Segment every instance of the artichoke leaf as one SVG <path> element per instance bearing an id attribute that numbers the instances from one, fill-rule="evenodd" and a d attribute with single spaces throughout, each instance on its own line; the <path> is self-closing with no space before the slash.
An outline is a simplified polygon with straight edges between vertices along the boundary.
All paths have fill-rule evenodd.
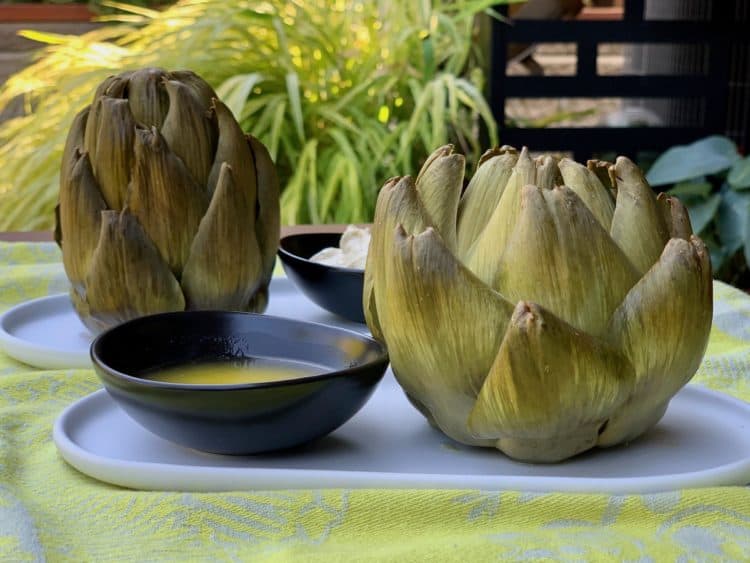
<path id="1" fill-rule="evenodd" d="M 242 309 L 246 311 L 256 313 L 262 313 L 267 309 L 269 301 L 269 288 L 266 282 L 262 281 L 248 302 Z"/>
<path id="2" fill-rule="evenodd" d="M 185 310 L 185 302 L 180 286 L 156 247 L 143 230 L 136 217 L 125 208 L 122 212 L 109 210 L 101 212 L 101 231 L 98 243 L 92 257 L 91 267 L 86 279 L 85 301 L 91 317 L 86 320 L 88 327 L 97 331 L 132 318 L 154 313 Z"/>
<path id="3" fill-rule="evenodd" d="M 615 202 L 610 191 L 602 183 L 596 173 L 585 166 L 569 159 L 562 159 L 558 165 L 565 185 L 574 191 L 579 197 L 606 231 L 610 231 L 615 208 Z"/>
<path id="4" fill-rule="evenodd" d="M 280 229 L 279 182 L 274 164 L 266 147 L 257 139 L 247 134 L 246 138 L 254 159 L 255 164 L 257 195 L 257 204 L 255 208 L 255 232 L 262 258 L 263 285 L 268 284 L 272 277 L 280 235 Z"/>
<path id="5" fill-rule="evenodd" d="M 397 226 L 391 246 L 384 247 L 384 261 L 380 264 L 386 272 L 386 298 L 378 301 L 378 310 L 388 321 L 381 324 L 393 366 L 398 366 L 395 376 L 408 394 L 430 411 L 435 422 L 446 434 L 462 442 L 481 444 L 467 432 L 467 418 L 498 349 L 513 309 L 512 305 L 478 279 L 454 257 L 436 231 L 432 227 L 417 235 L 409 235 Z"/>
<path id="6" fill-rule="evenodd" d="M 456 251 L 456 224 L 459 201 L 461 194 L 465 169 L 465 159 L 463 155 L 454 153 L 452 145 L 447 145 L 437 150 L 430 156 L 418 175 L 416 182 L 416 188 L 426 213 L 430 218 L 432 224 L 452 251 Z"/>
<path id="7" fill-rule="evenodd" d="M 582 333 L 535 304 L 521 301 L 516 306 L 496 358 L 489 371 L 470 416 L 468 426 L 474 435 L 483 439 L 494 439 L 498 448 L 511 457 L 527 461 L 553 462 L 572 456 L 595 445 L 599 431 L 613 411 L 626 401 L 633 388 L 635 374 L 626 357 L 603 341 Z"/>
<path id="8" fill-rule="evenodd" d="M 249 201 L 245 192 L 236 186 L 233 169 L 227 164 L 223 164 L 217 186 L 208 210 L 201 223 L 190 250 L 190 255 L 184 268 L 181 283 L 189 309 L 216 308 L 230 310 L 245 310 L 259 285 L 263 266 L 259 247 L 255 235 L 254 223 L 255 201 Z"/>
<path id="9" fill-rule="evenodd" d="M 165 140 L 154 127 L 151 131 L 137 128 L 135 136 L 135 165 L 127 202 L 131 212 L 137 216 L 143 228 L 159 250 L 175 276 L 179 279 L 190 252 L 190 248 L 202 218 L 209 205 L 209 199 L 204 187 L 196 183 L 180 159 L 170 151 Z"/>
<path id="10" fill-rule="evenodd" d="M 85 121 L 83 143 L 83 147 L 82 151 L 87 153 L 91 161 L 95 160 L 97 155 L 97 147 L 98 131 L 100 120 L 99 115 L 101 111 L 103 99 L 107 96 L 102 96 L 95 99 L 89 107 L 89 111 Z"/>
<path id="11" fill-rule="evenodd" d="M 431 225 L 418 196 L 413 178 L 408 176 L 389 180 L 379 194 L 366 264 L 363 294 L 366 321 L 373 323 L 370 329 L 376 338 L 383 339 L 378 329 L 386 320 L 383 316 L 388 314 L 380 305 L 389 298 L 386 291 L 384 260 L 387 260 L 386 249 L 392 248 L 397 224 L 409 234 L 420 232 Z"/>
<path id="12" fill-rule="evenodd" d="M 613 168 L 617 184 L 617 199 L 611 226 L 610 234 L 640 273 L 644 275 L 659 258 L 669 237 L 665 223 L 652 189 L 646 181 L 641 170 L 630 160 L 622 156 L 617 158 L 616 163 Z"/>
<path id="13" fill-rule="evenodd" d="M 179 82 L 190 88 L 204 106 L 208 108 L 211 104 L 213 99 L 218 98 L 218 96 L 211 86 L 195 73 L 188 70 L 173 71 L 168 73 L 168 79 Z"/>
<path id="14" fill-rule="evenodd" d="M 550 189 L 557 185 L 563 185 L 563 180 L 557 160 L 551 156 L 547 155 L 536 159 L 536 180 L 535 184 L 539 187 Z"/>
<path id="15" fill-rule="evenodd" d="M 666 403 L 696 373 L 706 348 L 711 327 L 713 301 L 710 259 L 705 244 L 695 236 L 691 236 L 689 241 L 681 238 L 670 239 L 659 260 L 629 293 L 612 317 L 608 331 L 612 342 L 624 351 L 636 370 L 636 388 L 632 397 L 613 418 L 600 438 L 600 445 L 615 444 L 638 435 L 658 420 L 666 407 Z"/>
<path id="16" fill-rule="evenodd" d="M 74 165 L 78 159 L 77 153 L 81 153 L 85 151 L 84 142 L 84 138 L 87 121 L 91 106 L 87 106 L 75 116 L 69 130 L 63 150 L 61 163 L 60 184 L 62 186 L 66 185 L 69 181 L 71 172 Z"/>
<path id="17" fill-rule="evenodd" d="M 497 205 L 485 227 L 470 248 L 466 255 L 461 255 L 468 268 L 483 281 L 488 284 L 492 284 L 496 277 L 498 272 L 499 259 L 507 245 L 516 223 L 519 211 L 521 189 L 528 184 L 533 184 L 536 180 L 536 166 L 529 156 L 527 148 L 525 146 L 519 155 L 510 177 Z"/>
<path id="18" fill-rule="evenodd" d="M 457 251 L 458 256 L 465 256 L 488 222 L 501 197 L 504 192 L 518 158 L 517 152 L 508 150 L 495 149 L 488 157 L 489 151 L 483 155 L 478 168 L 470 181 L 466 190 L 460 200 L 458 210 L 457 233 L 458 244 Z"/>
<path id="19" fill-rule="evenodd" d="M 609 192 L 616 199 L 616 178 L 610 162 L 599 160 L 587 160 L 587 168 L 594 173 L 601 183 Z"/>
<path id="20" fill-rule="evenodd" d="M 640 277 L 627 258 L 576 194 L 565 185 L 549 190 L 526 185 L 522 190 L 520 211 L 516 227 L 501 258 L 497 262 L 498 275 L 492 284 L 505 298 L 513 302 L 526 300 L 537 303 L 576 328 L 596 336 L 603 333 L 611 316 Z"/>
<path id="21" fill-rule="evenodd" d="M 145 68 L 132 73 L 128 81 L 127 96 L 129 101 L 132 114 L 137 123 L 146 128 L 154 127 L 161 129 L 169 108 L 169 99 L 163 83 L 167 76 L 164 70 L 157 68 Z"/>
<path id="22" fill-rule="evenodd" d="M 76 291 L 83 291 L 83 282 L 88 271 L 94 250 L 97 246 L 101 228 L 101 213 L 107 206 L 100 193 L 92 171 L 88 155 L 76 151 L 67 167 L 71 170 L 64 182 L 61 177 L 59 212 L 60 237 L 66 246 L 66 250 L 63 254 L 63 263 L 66 274 Z"/>
<path id="23" fill-rule="evenodd" d="M 99 102 L 100 106 L 97 117 L 100 122 L 96 132 L 96 157 L 92 162 L 94 174 L 99 183 L 102 194 L 110 209 L 122 209 L 126 195 L 131 173 L 133 157 L 133 146 L 136 124 L 130 111 L 128 102 L 123 99 L 102 97 Z"/>
<path id="24" fill-rule="evenodd" d="M 209 106 L 202 103 L 194 94 L 190 88 L 176 81 L 167 80 L 165 86 L 169 99 L 169 109 L 165 118 L 161 133 L 173 153 L 181 159 L 198 184 L 207 185 L 209 175 L 216 150 L 217 134 L 217 127 L 208 111 Z"/>
<path id="25" fill-rule="evenodd" d="M 381 188 L 378 194 L 373 224 L 371 231 L 371 239 L 367 254 L 363 286 L 363 309 L 366 322 L 374 338 L 382 342 L 383 336 L 381 331 L 374 291 L 375 277 L 375 272 L 383 260 L 383 237 L 385 230 L 385 218 L 394 186 L 403 179 L 399 177 L 392 177 Z"/>
<path id="26" fill-rule="evenodd" d="M 254 201 L 257 196 L 256 191 L 256 172 L 253 154 L 244 134 L 229 109 L 219 99 L 214 99 L 211 108 L 211 112 L 217 121 L 218 127 L 218 142 L 215 157 L 209 174 L 208 183 L 209 194 L 212 195 L 216 187 L 223 163 L 230 165 L 233 171 L 234 181 L 237 188 L 246 192 L 249 199 Z"/>
<path id="27" fill-rule="evenodd" d="M 133 72 L 124 72 L 117 75 L 109 75 L 97 88 L 94 95 L 95 100 L 102 96 L 107 96 L 115 98 L 125 98 L 129 83 L 129 79 Z"/>
<path id="28" fill-rule="evenodd" d="M 688 210 L 677 197 L 671 196 L 665 193 L 660 193 L 657 197 L 657 202 L 665 222 L 666 227 L 670 238 L 681 238 L 689 241 L 693 232 Z"/>

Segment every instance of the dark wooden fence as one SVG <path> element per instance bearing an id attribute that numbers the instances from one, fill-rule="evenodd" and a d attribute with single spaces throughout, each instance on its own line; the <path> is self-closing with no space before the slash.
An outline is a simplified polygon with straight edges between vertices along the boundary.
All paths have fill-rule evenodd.
<path id="1" fill-rule="evenodd" d="M 746 148 L 750 137 L 750 77 L 748 16 L 748 2 L 744 0 L 713 0 L 706 21 L 657 21 L 644 19 L 644 0 L 624 0 L 623 19 L 612 21 L 577 21 L 517 20 L 511 26 L 495 20 L 492 31 L 492 69 L 490 81 L 490 101 L 500 127 L 501 142 L 505 144 L 526 145 L 536 150 L 571 151 L 579 160 L 610 151 L 634 156 L 645 151 L 661 151 L 672 145 L 686 143 L 706 135 L 715 133 L 732 135 L 738 143 Z M 507 126 L 506 121 L 506 99 L 511 98 L 573 98 L 638 98 L 701 99 L 703 108 L 699 124 L 649 127 L 570 127 L 526 128 Z M 651 75 L 601 76 L 597 74 L 597 46 L 603 43 L 646 44 L 705 44 L 708 50 L 705 72 L 697 75 Z M 549 43 L 553 42 L 575 43 L 577 47 L 577 68 L 574 76 L 507 76 L 507 44 L 512 43 Z"/>

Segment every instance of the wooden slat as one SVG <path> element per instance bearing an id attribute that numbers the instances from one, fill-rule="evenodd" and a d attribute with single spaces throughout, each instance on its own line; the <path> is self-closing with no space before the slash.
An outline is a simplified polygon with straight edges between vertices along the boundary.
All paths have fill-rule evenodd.
<path id="1" fill-rule="evenodd" d="M 720 87 L 710 76 L 664 76 L 654 75 L 640 76 L 636 75 L 614 76 L 579 75 L 577 76 L 510 76 L 505 78 L 504 89 L 504 97 L 539 98 L 582 97 L 586 98 L 603 97 L 633 97 L 637 98 L 648 97 L 691 98 L 710 95 L 713 90 Z M 590 71 L 590 65 L 585 68 Z"/>
<path id="2" fill-rule="evenodd" d="M 44 4 L 21 4 L 4 5 L 0 6 L 0 21 L 5 22 L 75 21 L 73 22 L 89 21 L 94 15 L 85 4 L 72 4 L 66 5 Z"/>

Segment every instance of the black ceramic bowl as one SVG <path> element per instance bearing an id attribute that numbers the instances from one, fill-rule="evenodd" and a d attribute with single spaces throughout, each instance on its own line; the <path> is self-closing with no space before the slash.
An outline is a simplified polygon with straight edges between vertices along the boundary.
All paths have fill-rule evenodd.
<path id="1" fill-rule="evenodd" d="M 140 425 L 167 440 L 202 451 L 226 454 L 251 454 L 293 447 L 326 435 L 344 423 L 363 406 L 384 374 L 388 363 L 387 353 L 378 342 L 358 333 L 324 325 L 249 313 L 196 311 L 152 315 L 127 322 L 102 333 L 91 345 L 91 355 L 96 372 L 113 399 Z M 326 366 L 330 372 L 301 379 L 277 382 L 234 385 L 189 385 L 160 382 L 142 378 L 156 369 L 195 363 L 239 359 L 248 357 L 265 357 L 299 361 Z"/>
<path id="2" fill-rule="evenodd" d="M 365 323 L 362 301 L 364 278 L 364 270 L 337 267 L 310 261 L 309 258 L 319 251 L 327 247 L 338 247 L 341 233 L 304 233 L 285 236 L 281 239 L 278 254 L 287 275 L 300 290 L 312 301 L 321 307 L 337 315 L 356 322 Z"/>

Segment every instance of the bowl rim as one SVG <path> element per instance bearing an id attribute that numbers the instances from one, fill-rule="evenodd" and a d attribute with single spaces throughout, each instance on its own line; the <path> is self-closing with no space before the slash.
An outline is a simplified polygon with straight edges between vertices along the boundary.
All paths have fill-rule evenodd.
<path id="1" fill-rule="evenodd" d="M 370 336 L 354 330 L 317 322 L 299 320 L 279 316 L 237 311 L 215 310 L 196 310 L 194 311 L 177 311 L 160 313 L 138 317 L 116 325 L 97 335 L 90 345 L 89 354 L 95 368 L 103 370 L 112 377 L 148 388 L 202 392 L 263 389 L 301 385 L 347 376 L 355 376 L 362 375 L 370 371 L 374 365 L 385 364 L 378 381 L 382 378 L 390 361 L 386 346 Z M 135 325 L 161 318 L 189 315 L 204 315 L 202 314 L 236 315 L 253 318 L 278 320 L 299 325 L 314 326 L 347 334 L 375 345 L 378 349 L 377 357 L 363 364 L 338 370 L 297 378 L 267 382 L 224 384 L 188 384 L 159 381 L 127 374 L 110 366 L 101 358 L 97 349 L 101 341 L 117 330 L 124 330 Z"/>
<path id="2" fill-rule="evenodd" d="M 282 257 L 287 257 L 316 267 L 320 267 L 328 270 L 339 271 L 343 273 L 356 274 L 364 274 L 365 268 L 351 268 L 326 264 L 320 262 L 316 262 L 293 253 L 282 247 L 282 243 L 287 240 L 298 238 L 310 237 L 324 235 L 322 236 L 337 235 L 341 236 L 344 233 L 336 231 L 318 231 L 307 233 L 293 233 L 280 238 L 277 254 Z"/>

